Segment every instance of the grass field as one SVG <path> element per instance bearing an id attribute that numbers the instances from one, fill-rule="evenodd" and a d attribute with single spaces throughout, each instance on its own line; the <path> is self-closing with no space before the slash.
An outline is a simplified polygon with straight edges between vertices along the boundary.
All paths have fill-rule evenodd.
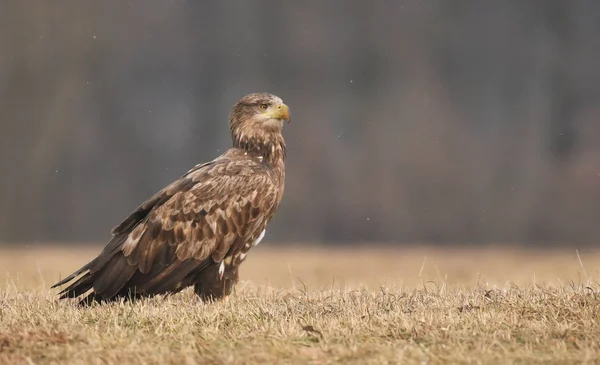
<path id="1" fill-rule="evenodd" d="M 552 251 L 531 251 L 512 249 L 450 249 L 419 247 L 397 249 L 369 247 L 340 249 L 304 247 L 274 249 L 265 244 L 252 250 L 241 271 L 242 281 L 229 301 L 210 304 L 200 303 L 189 290 L 172 297 L 80 308 L 68 301 L 58 301 L 49 286 L 92 258 L 101 247 L 28 247 L 0 250 L 0 364 L 142 363 L 149 364 L 352 363 L 600 363 L 600 252 Z"/>

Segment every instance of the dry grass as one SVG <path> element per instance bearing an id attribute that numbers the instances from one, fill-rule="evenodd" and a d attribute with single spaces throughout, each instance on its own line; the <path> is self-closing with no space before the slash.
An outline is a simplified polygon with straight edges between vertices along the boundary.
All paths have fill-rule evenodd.
<path id="1" fill-rule="evenodd" d="M 188 291 L 172 297 L 96 306 L 82 310 L 69 302 L 58 302 L 48 286 L 92 257 L 99 249 L 30 248 L 19 250 L 0 250 L 0 273 L 7 275 L 0 285 L 0 363 L 146 363 L 151 364 L 222 363 L 473 363 L 598 362 L 600 357 L 600 253 L 581 253 L 581 262 L 575 251 L 545 252 L 508 250 L 404 249 L 272 249 L 258 246 L 241 269 L 243 278 L 235 295 L 227 302 L 203 305 Z"/>

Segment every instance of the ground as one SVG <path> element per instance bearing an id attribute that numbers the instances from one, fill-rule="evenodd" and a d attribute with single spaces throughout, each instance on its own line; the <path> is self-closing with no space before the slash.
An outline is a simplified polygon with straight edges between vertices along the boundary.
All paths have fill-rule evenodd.
<path id="1" fill-rule="evenodd" d="M 556 363 L 598 363 L 600 356 L 600 251 L 552 250 L 524 250 L 509 248 L 436 248 L 423 245 L 406 248 L 383 248 L 373 245 L 340 249 L 325 249 L 301 244 L 293 248 L 277 248 L 272 244 L 258 246 L 252 250 L 241 271 L 242 280 L 229 301 L 210 304 L 201 303 L 190 290 L 171 297 L 82 308 L 69 301 L 56 301 L 56 292 L 48 287 L 89 260 L 100 250 L 100 246 L 42 247 L 20 245 L 18 249 L 0 249 L 0 364 L 143 363 L 147 364 L 360 363 Z"/>

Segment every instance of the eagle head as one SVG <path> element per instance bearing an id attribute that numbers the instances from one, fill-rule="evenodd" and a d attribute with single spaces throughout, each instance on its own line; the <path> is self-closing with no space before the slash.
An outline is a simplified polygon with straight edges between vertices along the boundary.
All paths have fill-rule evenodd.
<path id="1" fill-rule="evenodd" d="M 290 122 L 290 115 L 288 106 L 284 103 L 280 97 L 267 93 L 253 93 L 245 96 L 235 103 L 232 109 L 230 116 L 230 128 L 234 137 L 242 133 L 250 135 L 265 133 L 281 133 L 284 122 Z"/>

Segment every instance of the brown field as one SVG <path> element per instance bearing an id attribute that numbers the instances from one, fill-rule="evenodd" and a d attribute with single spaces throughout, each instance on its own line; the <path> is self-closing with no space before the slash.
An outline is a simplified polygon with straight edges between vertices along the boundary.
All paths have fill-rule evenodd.
<path id="1" fill-rule="evenodd" d="M 141 363 L 145 364 L 340 363 L 600 363 L 600 252 L 552 251 L 532 251 L 513 249 L 448 249 L 425 247 L 399 249 L 370 247 L 340 249 L 306 248 L 272 248 L 265 244 L 253 250 L 242 268 L 242 281 L 229 301 L 210 304 L 200 303 L 189 290 L 172 297 L 80 308 L 68 301 L 58 302 L 49 286 L 92 258 L 101 247 L 68 247 L 0 249 L 0 364 Z"/>

